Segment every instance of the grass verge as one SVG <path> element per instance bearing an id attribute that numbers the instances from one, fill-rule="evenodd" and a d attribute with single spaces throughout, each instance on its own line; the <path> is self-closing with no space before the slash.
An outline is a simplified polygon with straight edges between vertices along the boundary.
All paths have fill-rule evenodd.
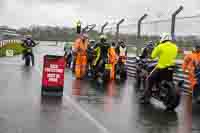
<path id="1" fill-rule="evenodd" d="M 13 50 L 14 51 L 14 55 L 17 55 L 22 54 L 22 53 L 24 49 L 21 45 L 20 43 L 10 43 L 6 45 L 1 48 L 0 49 L 0 57 L 2 57 L 6 56 L 6 51 L 9 50 Z"/>

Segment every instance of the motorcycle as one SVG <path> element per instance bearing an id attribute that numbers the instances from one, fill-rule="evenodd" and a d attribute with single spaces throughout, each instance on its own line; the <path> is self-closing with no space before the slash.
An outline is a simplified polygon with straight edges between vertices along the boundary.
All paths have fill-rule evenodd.
<path id="1" fill-rule="evenodd" d="M 120 56 L 118 62 L 116 66 L 116 75 L 119 75 L 121 80 L 126 80 L 127 78 L 127 74 L 126 61 L 126 57 L 124 56 Z"/>
<path id="2" fill-rule="evenodd" d="M 20 45 L 25 48 L 22 53 L 24 53 L 22 55 L 22 59 L 25 60 L 25 66 L 30 66 L 31 61 L 32 61 L 32 65 L 34 65 L 33 51 L 32 48 L 40 44 L 39 42 L 37 43 L 33 46 L 31 47 L 29 47 L 25 45 L 24 44 L 24 43 Z"/>
<path id="3" fill-rule="evenodd" d="M 32 58 L 32 53 L 33 55 L 32 50 L 31 48 L 26 48 L 28 49 L 24 50 L 23 54 L 23 58 L 25 61 L 25 66 L 30 66 L 30 65 Z M 33 65 L 33 64 L 32 63 L 32 65 Z"/>
<path id="4" fill-rule="evenodd" d="M 180 92 L 180 88 L 184 86 L 183 85 L 184 81 L 180 81 L 176 84 L 171 81 L 162 80 L 164 81 L 159 81 L 150 91 L 151 96 L 159 101 L 160 101 L 166 106 L 167 110 L 174 110 L 180 103 L 180 99 L 181 95 Z M 135 86 L 136 88 L 136 92 L 140 91 L 138 92 L 144 93 L 146 85 L 146 79 L 150 73 L 155 67 L 157 63 L 157 62 L 150 63 L 148 60 L 149 59 L 143 59 L 137 58 L 136 61 L 136 82 Z M 141 88 L 141 82 L 143 86 L 142 90 Z M 172 69 L 174 69 L 173 67 Z"/>
<path id="5" fill-rule="evenodd" d="M 136 74 L 135 78 L 136 80 L 135 84 L 136 92 L 140 92 L 145 90 L 144 89 L 146 88 L 146 79 L 148 75 L 154 68 L 157 63 L 158 62 L 149 62 L 147 58 L 136 57 Z"/>

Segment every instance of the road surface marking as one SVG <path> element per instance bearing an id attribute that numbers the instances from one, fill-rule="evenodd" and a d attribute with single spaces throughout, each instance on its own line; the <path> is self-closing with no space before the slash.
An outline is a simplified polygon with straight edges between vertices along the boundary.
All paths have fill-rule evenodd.
<path id="1" fill-rule="evenodd" d="M 70 99 L 70 95 L 69 97 L 68 95 L 64 97 L 66 100 L 67 101 L 75 107 L 73 108 L 76 108 L 83 116 L 89 120 L 103 133 L 110 133 L 107 128 L 106 128 L 101 124 L 85 110 L 76 102 L 71 98 Z"/>
<path id="2" fill-rule="evenodd" d="M 112 133 L 110 132 L 109 132 L 107 128 L 106 128 L 99 122 L 93 117 L 88 113 L 90 112 L 88 112 L 82 108 L 79 104 L 68 95 L 64 97 L 66 100 L 67 101 L 78 111 L 86 118 L 90 121 L 103 133 Z M 36 68 L 35 66 L 36 71 L 39 72 L 39 73 L 42 78 L 42 73 L 38 65 Z"/>
<path id="3" fill-rule="evenodd" d="M 0 60 L 0 64 L 5 65 L 13 65 L 22 66 L 22 64 L 15 62 L 7 62 L 3 61 L 1 62 Z"/>

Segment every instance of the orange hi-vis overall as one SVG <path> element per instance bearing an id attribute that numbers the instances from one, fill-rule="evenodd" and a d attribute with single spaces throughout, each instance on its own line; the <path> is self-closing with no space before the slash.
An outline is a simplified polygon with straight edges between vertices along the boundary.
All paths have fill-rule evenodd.
<path id="1" fill-rule="evenodd" d="M 190 81 L 190 86 L 192 92 L 195 88 L 196 83 L 197 85 L 197 79 L 196 81 L 194 70 L 195 72 L 195 64 L 193 63 L 198 62 L 200 62 L 200 53 L 192 53 L 187 55 L 186 55 L 184 59 L 184 62 L 182 66 L 184 72 L 187 72 L 188 76 L 188 80 Z"/>
<path id="2" fill-rule="evenodd" d="M 117 55 L 115 50 L 116 49 L 112 47 L 108 49 L 108 54 L 109 64 L 112 64 L 112 68 L 110 72 L 110 79 L 113 80 L 115 79 L 115 66 L 117 62 Z"/>
<path id="3" fill-rule="evenodd" d="M 74 46 L 76 53 L 75 69 L 75 72 L 76 78 L 80 79 L 81 78 L 84 76 L 85 76 L 87 64 L 87 52 L 86 52 L 88 45 L 88 41 L 83 42 L 82 39 L 78 38 L 79 39 L 76 39 Z"/>

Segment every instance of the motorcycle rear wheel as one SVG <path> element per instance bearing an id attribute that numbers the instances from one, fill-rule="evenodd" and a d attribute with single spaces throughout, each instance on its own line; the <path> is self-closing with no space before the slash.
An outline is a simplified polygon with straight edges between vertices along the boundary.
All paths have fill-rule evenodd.
<path id="1" fill-rule="evenodd" d="M 173 111 L 174 110 L 179 106 L 180 102 L 181 96 L 177 89 L 175 88 L 174 84 L 170 84 L 169 88 L 167 88 L 168 90 L 168 97 L 166 101 L 164 103 L 166 107 L 167 110 Z"/>

